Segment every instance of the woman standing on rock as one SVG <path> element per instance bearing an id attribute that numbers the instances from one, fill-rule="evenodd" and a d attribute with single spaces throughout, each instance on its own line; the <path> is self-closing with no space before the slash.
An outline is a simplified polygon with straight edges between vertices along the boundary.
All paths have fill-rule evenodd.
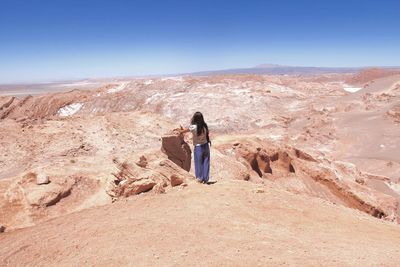
<path id="1" fill-rule="evenodd" d="M 184 129 L 184 128 L 177 129 L 178 132 L 182 134 L 189 132 L 191 132 L 193 137 L 194 152 L 195 174 L 197 181 L 203 183 L 208 183 L 209 179 L 210 165 L 210 148 L 211 142 L 209 138 L 209 132 L 208 127 L 201 112 L 196 112 L 191 119 L 191 123 L 189 127 Z"/>

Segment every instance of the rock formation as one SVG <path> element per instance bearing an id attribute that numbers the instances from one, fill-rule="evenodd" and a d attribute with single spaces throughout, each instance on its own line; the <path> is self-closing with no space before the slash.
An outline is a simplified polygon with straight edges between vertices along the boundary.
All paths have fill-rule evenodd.
<path id="1" fill-rule="evenodd" d="M 183 135 L 175 134 L 170 134 L 162 136 L 162 151 L 167 155 L 169 159 L 182 168 L 187 171 L 190 171 L 191 163 L 191 150 L 188 144 L 184 140 Z"/>
<path id="2" fill-rule="evenodd" d="M 148 162 L 144 165 L 140 164 L 131 164 L 127 161 L 120 163 L 118 159 L 114 159 L 114 162 L 119 172 L 113 173 L 114 178 L 109 181 L 106 191 L 112 198 L 114 202 L 119 199 L 151 191 L 155 193 L 164 193 L 166 187 L 174 187 L 182 184 L 194 178 L 191 174 L 179 167 L 169 159 L 160 161 Z M 141 156 L 142 162 L 144 161 L 145 156 Z"/>
<path id="3" fill-rule="evenodd" d="M 348 163 L 331 161 L 326 159 L 319 160 L 301 150 L 288 146 L 283 146 L 271 143 L 266 144 L 258 141 L 252 141 L 247 139 L 240 142 L 236 142 L 220 147 L 221 151 L 231 151 L 238 157 L 246 160 L 250 174 L 259 176 L 259 177 L 270 180 L 292 191 L 305 193 L 323 198 L 333 202 L 338 202 L 346 206 L 358 209 L 372 215 L 372 216 L 392 221 L 397 221 L 399 217 L 398 200 L 394 197 L 370 188 L 365 185 L 365 181 L 378 178 L 361 172 L 353 165 Z"/>
<path id="4" fill-rule="evenodd" d="M 119 199 L 144 193 L 155 194 L 181 190 L 187 184 L 191 189 L 191 148 L 182 135 L 164 132 L 187 122 L 189 116 L 196 110 L 202 111 L 210 128 L 213 145 L 211 149 L 211 179 L 215 181 L 245 180 L 262 187 L 271 183 L 278 188 L 304 195 L 321 198 L 341 206 L 350 207 L 387 220 L 396 220 L 399 214 L 395 204 L 400 200 L 399 125 L 399 111 L 398 107 L 400 78 L 375 71 L 358 75 L 346 74 L 307 76 L 220 75 L 207 77 L 191 77 L 156 79 L 137 79 L 124 82 L 126 86 L 115 89 L 117 81 L 111 81 L 108 85 L 91 90 L 62 92 L 31 96 L 0 96 L 0 218 L 4 218 L 0 223 L 9 230 L 37 224 L 45 220 L 91 207 L 103 205 Z M 345 91 L 343 85 L 350 76 L 355 79 L 349 83 L 360 84 L 360 91 L 354 94 Z M 113 163 L 113 157 L 124 160 Z M 191 102 L 200 95 L 199 102 Z"/>
<path id="5" fill-rule="evenodd" d="M 34 225 L 39 222 L 50 218 L 59 216 L 73 211 L 80 207 L 84 207 L 83 203 L 88 198 L 96 194 L 100 190 L 100 185 L 94 180 L 87 177 L 78 175 L 58 176 L 52 176 L 52 183 L 44 184 L 37 184 L 37 174 L 43 173 L 42 169 L 38 171 L 34 170 L 27 173 L 21 177 L 15 177 L 13 181 L 7 180 L 0 181 L 0 214 L 1 222 L 8 229 L 12 229 Z"/>
<path id="6" fill-rule="evenodd" d="M 0 119 L 10 118 L 20 120 L 39 119 L 48 118 L 56 115 L 59 110 L 64 107 L 75 102 L 82 102 L 93 92 L 87 91 L 74 90 L 69 92 L 63 93 L 48 94 L 46 95 L 35 97 L 31 96 L 27 96 L 21 99 L 13 97 L 0 98 Z"/>
<path id="7" fill-rule="evenodd" d="M 400 199 L 399 116 L 400 76 L 375 71 L 361 74 L 331 74 L 311 76 L 275 75 L 221 75 L 206 77 L 193 77 L 137 79 L 122 82 L 110 81 L 108 85 L 91 90 L 63 92 L 24 97 L 30 93 L 0 97 L 0 232 L 6 230 L 1 239 L 6 245 L 0 247 L 0 265 L 76 265 L 75 251 L 85 251 L 79 261 L 88 260 L 88 265 L 108 265 L 91 252 L 101 250 L 116 257 L 124 256 L 122 263 L 151 256 L 148 244 L 159 244 L 165 255 L 155 255 L 153 265 L 161 265 L 156 260 L 163 257 L 173 266 L 182 258 L 180 248 L 188 241 L 186 233 L 196 231 L 203 242 L 189 252 L 201 259 L 210 254 L 213 259 L 205 265 L 214 263 L 214 252 L 228 248 L 220 259 L 222 265 L 236 265 L 246 252 L 252 265 L 298 265 L 311 258 L 309 265 L 317 264 L 311 256 L 323 250 L 318 259 L 330 258 L 328 265 L 394 264 L 398 258 L 398 225 L 380 220 L 399 221 L 398 203 Z M 195 183 L 191 170 L 191 148 L 182 135 L 164 132 L 187 122 L 191 113 L 202 110 L 208 124 L 213 145 L 211 149 L 211 180 L 219 182 L 210 186 Z M 252 254 L 258 251 L 259 258 L 266 256 L 260 252 L 280 253 L 282 261 L 257 262 Z M 360 89 L 353 93 L 345 90 L 346 80 Z M 290 249 L 299 261 L 287 261 Z M 213 251 L 204 250 L 204 244 L 212 244 Z M 240 249 L 230 250 L 233 241 Z M 183 260 L 182 265 L 189 265 L 193 262 Z M 39 249 L 34 243 L 43 240 Z M 275 238 L 266 240 L 264 233 Z M 99 234 L 106 243 L 98 242 Z M 303 237 L 293 240 L 293 234 Z M 225 243 L 219 243 L 222 234 Z M 29 226 L 33 228 L 14 231 Z M 338 252 L 343 258 L 334 257 Z M 129 197 L 131 201 L 119 201 Z"/>
<path id="8" fill-rule="evenodd" d="M 351 84 L 359 85 L 363 85 L 376 79 L 382 78 L 395 75 L 400 74 L 399 70 L 386 69 L 378 68 L 368 68 L 370 69 L 365 69 L 354 75 L 346 79 L 346 83 Z"/>
<path id="9" fill-rule="evenodd" d="M 117 159 L 114 159 L 114 162 L 119 171 L 113 174 L 116 177 L 110 183 L 107 189 L 107 193 L 115 200 L 120 197 L 127 197 L 149 191 L 157 184 L 152 176 L 153 175 L 143 175 L 140 170 L 137 170 L 134 165 L 130 164 L 127 162 L 120 163 Z"/>
<path id="10" fill-rule="evenodd" d="M 386 112 L 386 116 L 392 120 L 397 123 L 400 123 L 400 105 L 397 105 L 395 106 L 388 111 Z"/>

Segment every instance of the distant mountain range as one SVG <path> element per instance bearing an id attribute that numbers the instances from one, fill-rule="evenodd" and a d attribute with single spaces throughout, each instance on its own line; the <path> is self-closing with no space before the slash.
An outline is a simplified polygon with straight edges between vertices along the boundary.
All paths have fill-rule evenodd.
<path id="1" fill-rule="evenodd" d="M 281 75 L 313 75 L 333 73 L 354 73 L 367 68 L 373 68 L 396 69 L 400 69 L 400 67 L 317 67 L 295 66 L 288 66 L 273 64 L 262 64 L 254 67 L 248 68 L 242 68 L 221 70 L 201 71 L 199 72 L 187 73 L 184 75 L 205 76 L 211 75 L 230 74 L 258 74 Z"/>
<path id="2" fill-rule="evenodd" d="M 154 78 L 174 76 L 208 76 L 213 75 L 236 74 L 282 75 L 316 75 L 334 73 L 356 73 L 362 70 L 371 69 L 400 70 L 400 66 L 376 66 L 354 67 L 319 67 L 297 66 L 289 66 L 274 64 L 261 64 L 256 66 L 247 68 L 238 68 L 218 70 L 211 70 L 186 73 L 175 73 L 148 75 L 134 76 L 122 76 L 114 77 L 92 78 L 76 79 L 66 80 L 60 80 L 48 82 L 17 83 L 9 84 L 4 84 L 0 83 L 0 91 L 16 91 L 29 89 L 31 91 L 39 91 L 41 92 L 45 89 L 58 89 L 54 86 L 61 88 L 65 85 L 66 87 L 70 83 L 98 83 L 105 82 L 111 79 L 121 79 Z"/>

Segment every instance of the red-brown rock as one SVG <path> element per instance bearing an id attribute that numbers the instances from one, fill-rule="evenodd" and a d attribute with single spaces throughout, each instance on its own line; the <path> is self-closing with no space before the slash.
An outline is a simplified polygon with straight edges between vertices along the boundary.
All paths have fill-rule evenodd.
<path id="1" fill-rule="evenodd" d="M 164 135 L 162 138 L 162 152 L 166 154 L 170 160 L 185 170 L 190 172 L 191 162 L 191 150 L 188 144 L 184 140 L 184 136 L 175 134 L 171 134 L 169 135 Z"/>
<path id="2" fill-rule="evenodd" d="M 175 174 L 172 174 L 170 177 L 171 186 L 173 187 L 176 186 L 180 185 L 185 181 L 182 178 Z"/>

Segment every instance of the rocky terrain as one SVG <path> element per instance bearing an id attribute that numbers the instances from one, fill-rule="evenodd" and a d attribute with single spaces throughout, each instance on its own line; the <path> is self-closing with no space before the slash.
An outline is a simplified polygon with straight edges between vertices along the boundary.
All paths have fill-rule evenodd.
<path id="1" fill-rule="evenodd" d="M 278 264 L 335 265 L 398 265 L 400 257 L 399 236 L 400 208 L 400 74 L 396 71 L 371 69 L 356 74 L 282 75 L 219 75 L 199 77 L 190 76 L 102 81 L 90 88 L 30 96 L 5 95 L 0 97 L 0 233 L 0 263 L 5 266 L 38 265 L 138 265 L 235 265 L 240 262 L 252 265 Z M 194 111 L 202 111 L 211 131 L 211 179 L 215 184 L 201 185 L 194 182 L 190 135 L 184 137 L 173 133 L 172 129 L 187 125 Z"/>

